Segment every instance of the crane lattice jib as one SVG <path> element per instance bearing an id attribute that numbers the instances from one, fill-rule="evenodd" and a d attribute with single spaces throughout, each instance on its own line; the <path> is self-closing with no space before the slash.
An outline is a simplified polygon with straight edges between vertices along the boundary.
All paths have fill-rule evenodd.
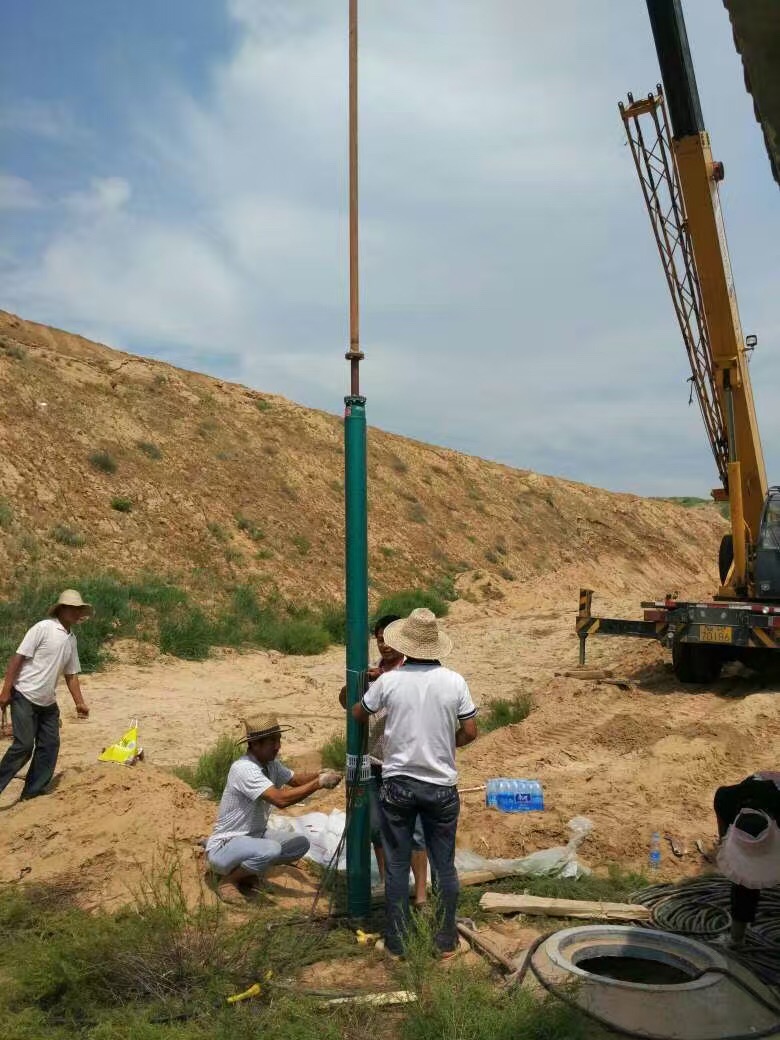
<path id="1" fill-rule="evenodd" d="M 701 292 L 671 140 L 670 130 L 663 90 L 659 85 L 657 93 L 637 102 L 628 94 L 628 104 L 619 106 L 668 285 L 690 363 L 693 384 L 722 485 L 727 490 L 729 453 L 726 422 L 716 389 L 715 373 L 703 308 Z"/>

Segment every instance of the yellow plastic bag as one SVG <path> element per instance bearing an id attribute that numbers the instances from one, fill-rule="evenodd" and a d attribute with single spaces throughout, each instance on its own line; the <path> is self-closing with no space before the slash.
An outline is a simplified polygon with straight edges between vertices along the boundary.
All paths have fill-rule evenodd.
<path id="1" fill-rule="evenodd" d="M 133 719 L 129 728 L 118 742 L 104 749 L 98 757 L 100 761 L 114 762 L 131 765 L 143 757 L 143 750 L 140 746 L 137 719 Z"/>

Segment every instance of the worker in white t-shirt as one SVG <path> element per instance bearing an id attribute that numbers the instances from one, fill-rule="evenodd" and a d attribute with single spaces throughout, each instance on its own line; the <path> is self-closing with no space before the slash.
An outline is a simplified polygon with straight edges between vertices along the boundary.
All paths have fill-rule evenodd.
<path id="1" fill-rule="evenodd" d="M 459 885 L 454 862 L 456 830 L 460 807 L 454 751 L 477 738 L 476 709 L 464 678 L 439 663 L 452 649 L 452 641 L 439 628 L 434 613 L 419 607 L 406 618 L 387 625 L 383 641 L 406 657 L 403 667 L 379 675 L 353 709 L 353 716 L 363 723 L 380 710 L 386 710 L 382 780 L 380 792 L 382 833 L 385 853 L 386 951 L 400 956 L 409 924 L 409 875 L 413 831 L 418 814 L 421 820 L 429 859 L 443 915 L 434 942 L 444 957 L 457 949 L 456 914 Z"/>
<path id="2" fill-rule="evenodd" d="M 330 770 L 319 773 L 295 773 L 278 760 L 282 733 L 292 727 L 280 725 L 275 714 L 245 721 L 247 754 L 232 764 L 221 800 L 215 827 L 206 844 L 206 853 L 210 868 L 219 878 L 217 893 L 225 902 L 241 904 L 257 885 L 257 879 L 273 865 L 295 862 L 307 853 L 310 843 L 305 836 L 274 830 L 267 825 L 273 807 L 283 809 L 302 801 L 319 789 L 336 787 L 342 778 L 340 774 Z"/>
<path id="3" fill-rule="evenodd" d="M 28 799 L 44 793 L 54 774 L 60 745 L 60 715 L 56 697 L 56 686 L 63 673 L 79 717 L 86 718 L 89 712 L 81 691 L 78 675 L 81 671 L 74 628 L 92 613 L 92 605 L 84 602 L 78 590 L 65 589 L 49 612 L 50 616 L 29 629 L 7 667 L 0 697 L 0 707 L 4 712 L 10 704 L 13 735 L 13 741 L 0 763 L 0 791 L 4 790 L 12 778 L 30 761 L 21 799 Z"/>

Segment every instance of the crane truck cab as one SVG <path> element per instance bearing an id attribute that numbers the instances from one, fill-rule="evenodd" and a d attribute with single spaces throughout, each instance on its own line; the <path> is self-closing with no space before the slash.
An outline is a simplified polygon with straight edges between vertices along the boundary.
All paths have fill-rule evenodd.
<path id="1" fill-rule="evenodd" d="M 763 600 L 780 600 L 780 486 L 773 486 L 768 491 L 761 519 L 754 568 L 754 577 L 757 596 Z"/>

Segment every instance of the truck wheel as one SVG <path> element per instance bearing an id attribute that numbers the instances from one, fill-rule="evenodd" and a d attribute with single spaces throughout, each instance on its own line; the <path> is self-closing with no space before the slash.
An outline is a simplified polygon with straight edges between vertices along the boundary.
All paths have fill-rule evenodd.
<path id="1" fill-rule="evenodd" d="M 672 659 L 674 674 L 681 683 L 710 683 L 717 679 L 721 671 L 723 663 L 723 658 L 720 649 L 703 644 L 694 643 L 674 642 L 672 649 Z"/>
<path id="2" fill-rule="evenodd" d="M 734 559 L 733 538 L 733 534 L 727 534 L 722 537 L 720 545 L 718 563 L 720 580 L 722 584 L 725 582 Z"/>

